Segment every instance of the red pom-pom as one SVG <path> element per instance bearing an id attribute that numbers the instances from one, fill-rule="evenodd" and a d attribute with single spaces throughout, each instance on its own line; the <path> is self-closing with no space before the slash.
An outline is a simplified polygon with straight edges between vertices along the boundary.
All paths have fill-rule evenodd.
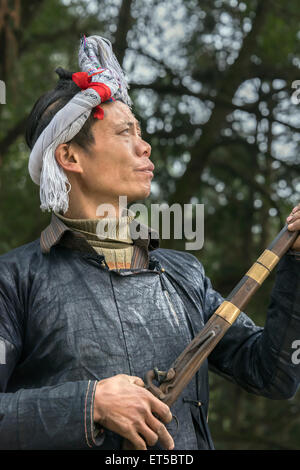
<path id="1" fill-rule="evenodd" d="M 72 80 L 83 90 L 90 88 L 95 90 L 101 98 L 102 103 L 110 99 L 111 97 L 111 92 L 110 88 L 106 85 L 102 83 L 96 82 L 91 82 L 91 77 L 85 72 L 78 72 L 72 74 Z M 95 107 L 94 117 L 98 119 L 102 120 L 104 116 L 104 111 L 99 105 Z"/>
<path id="2" fill-rule="evenodd" d="M 72 74 L 72 79 L 76 84 L 78 86 L 83 90 L 88 88 L 90 84 L 90 79 L 87 73 L 85 72 L 78 72 Z"/>
<path id="3" fill-rule="evenodd" d="M 99 95 L 101 97 L 101 101 L 102 103 L 106 101 L 111 98 L 111 91 L 109 87 L 102 83 L 94 82 L 90 84 L 89 88 L 93 88 Z"/>
<path id="4" fill-rule="evenodd" d="M 93 113 L 94 118 L 101 120 L 104 118 L 104 111 L 101 107 L 100 105 L 99 105 L 94 108 L 95 110 L 94 115 Z"/>

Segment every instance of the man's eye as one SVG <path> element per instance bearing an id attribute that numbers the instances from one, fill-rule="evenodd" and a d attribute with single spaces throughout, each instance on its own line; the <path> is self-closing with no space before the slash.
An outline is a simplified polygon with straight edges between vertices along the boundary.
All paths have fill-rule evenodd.
<path id="1" fill-rule="evenodd" d="M 120 133 L 129 132 L 129 128 L 127 128 L 125 129 Z"/>

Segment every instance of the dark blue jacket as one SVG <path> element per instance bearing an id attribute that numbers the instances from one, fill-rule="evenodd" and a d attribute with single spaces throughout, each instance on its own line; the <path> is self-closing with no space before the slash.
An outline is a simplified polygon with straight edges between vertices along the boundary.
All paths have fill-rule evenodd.
<path id="1" fill-rule="evenodd" d="M 97 381 L 121 373 L 143 377 L 145 372 L 155 367 L 166 371 L 223 300 L 213 289 L 200 262 L 191 254 L 158 248 L 150 253 L 149 269 L 110 271 L 104 266 L 100 255 L 72 250 L 60 245 L 53 246 L 47 256 L 40 251 L 39 239 L 0 257 L 0 340 L 5 346 L 5 363 L 0 365 L 0 449 L 120 449 L 123 438 L 107 430 L 96 438 L 93 431 L 93 400 Z M 291 360 L 293 352 L 292 343 L 300 339 L 299 262 L 287 254 L 279 264 L 276 281 L 264 329 L 256 326 L 243 312 L 209 357 L 209 366 L 216 372 L 240 385 L 248 391 L 275 399 L 285 399 L 293 396 L 297 389 L 300 376 L 300 366 Z M 206 419 L 208 407 L 208 363 L 206 362 L 172 408 L 179 421 L 179 430 L 175 437 L 175 448 L 182 450 L 213 448 Z M 169 427 L 171 434 L 174 426 L 172 421 Z"/>

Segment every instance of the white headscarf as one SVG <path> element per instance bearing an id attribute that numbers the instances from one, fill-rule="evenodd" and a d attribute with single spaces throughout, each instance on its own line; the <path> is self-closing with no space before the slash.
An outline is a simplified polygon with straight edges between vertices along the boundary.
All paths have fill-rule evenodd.
<path id="1" fill-rule="evenodd" d="M 58 145 L 70 141 L 81 129 L 95 107 L 101 103 L 101 98 L 95 89 L 89 88 L 77 93 L 54 117 L 40 135 L 33 147 L 29 159 L 29 172 L 33 181 L 40 186 L 41 209 L 65 213 L 68 209 L 69 201 L 69 193 L 71 186 L 65 173 L 55 159 L 55 151 Z M 113 52 L 110 41 L 99 36 L 93 36 L 82 39 L 79 50 L 79 66 L 82 72 L 86 72 L 90 75 L 94 74 L 91 78 L 92 83 L 102 83 L 110 89 L 112 98 L 121 98 L 126 104 L 131 105 L 131 101 L 127 91 L 128 85 L 121 68 Z"/>

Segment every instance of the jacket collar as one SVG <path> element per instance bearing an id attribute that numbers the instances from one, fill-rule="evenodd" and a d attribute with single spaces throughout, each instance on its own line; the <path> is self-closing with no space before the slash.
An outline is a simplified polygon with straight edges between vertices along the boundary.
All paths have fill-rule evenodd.
<path id="1" fill-rule="evenodd" d="M 48 254 L 53 246 L 59 244 L 62 239 L 67 232 L 75 239 L 79 240 L 82 243 L 88 244 L 85 240 L 85 236 L 79 232 L 75 232 L 68 227 L 52 212 L 51 222 L 42 232 L 40 238 L 40 247 L 43 254 Z M 159 248 L 159 235 L 157 231 L 139 222 L 135 219 L 133 219 L 129 226 L 132 235 L 138 233 L 142 236 L 136 239 L 136 235 L 132 237 L 134 244 L 135 244 L 149 251 Z"/>

